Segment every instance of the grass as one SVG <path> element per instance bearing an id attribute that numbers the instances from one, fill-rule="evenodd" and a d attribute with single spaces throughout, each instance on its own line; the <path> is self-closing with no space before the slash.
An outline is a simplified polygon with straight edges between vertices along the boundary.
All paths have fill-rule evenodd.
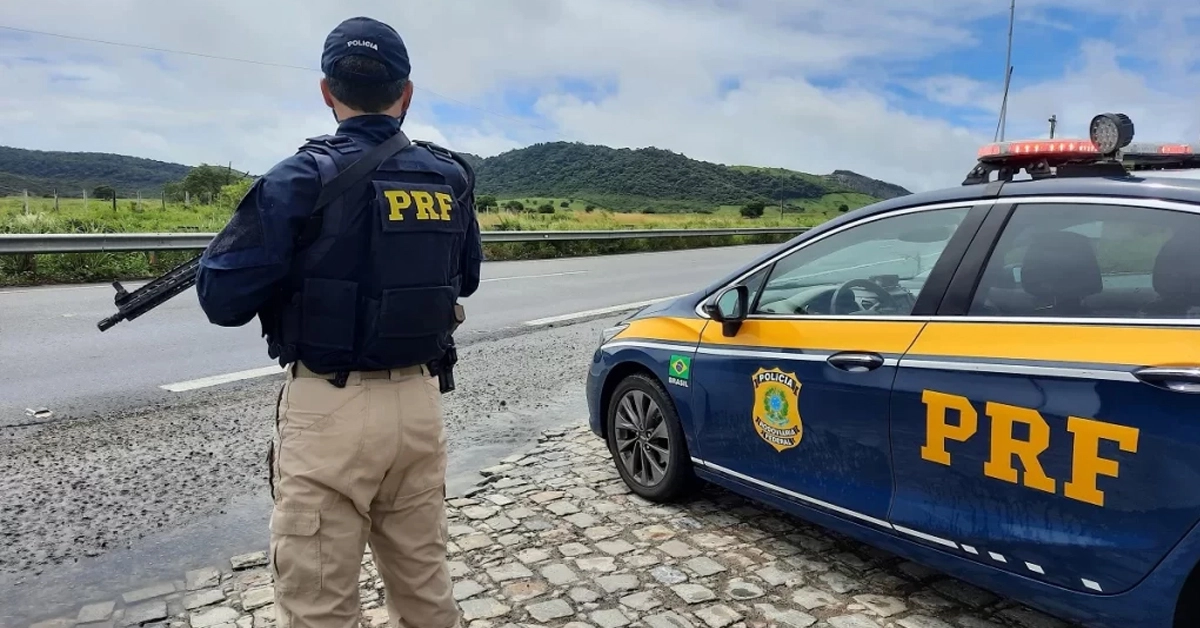
<path id="1" fill-rule="evenodd" d="M 831 194 L 826 197 L 787 206 L 781 214 L 778 207 L 768 207 L 763 217 L 756 219 L 741 217 L 738 206 L 687 208 L 685 203 L 667 202 L 680 208 L 670 212 L 615 212 L 593 204 L 597 200 L 528 197 L 519 199 L 527 209 L 522 214 L 496 210 L 478 213 L 483 231 L 670 229 L 799 226 L 815 226 L 839 214 L 841 203 L 853 209 L 875 200 L 859 194 Z M 226 224 L 239 195 L 232 192 L 210 205 L 167 203 L 165 209 L 160 199 L 117 200 L 115 212 L 111 201 L 60 198 L 56 209 L 54 199 L 30 198 L 27 212 L 22 197 L 0 198 L 0 233 L 217 232 Z M 0 286 L 102 282 L 118 279 L 142 279 L 156 276 L 195 255 L 199 251 L 171 251 L 163 252 L 58 254 L 0 256 Z M 789 236 L 739 236 L 706 238 L 660 238 L 569 242 L 493 243 L 484 245 L 487 260 L 537 259 L 574 256 L 671 250 L 742 244 L 783 242 Z M 554 213 L 537 213 L 538 206 L 551 203 Z M 498 199 L 501 206 L 511 199 Z"/>

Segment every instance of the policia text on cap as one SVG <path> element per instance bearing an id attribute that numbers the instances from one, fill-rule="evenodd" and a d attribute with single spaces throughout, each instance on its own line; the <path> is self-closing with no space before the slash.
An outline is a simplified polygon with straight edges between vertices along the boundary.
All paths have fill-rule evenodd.
<path id="1" fill-rule="evenodd" d="M 464 317 L 456 301 L 477 291 L 482 257 L 471 168 L 448 150 L 423 142 L 411 142 L 400 129 L 413 94 L 407 48 L 395 30 L 373 19 L 353 18 L 338 25 L 327 38 L 322 59 L 321 93 L 339 123 L 336 135 L 313 138 L 258 180 L 205 252 L 195 281 L 201 306 L 212 324 L 237 327 L 259 317 L 270 355 L 286 368 L 269 460 L 273 509 L 270 524 L 270 563 L 275 579 L 275 607 L 280 627 L 357 627 L 359 609 L 358 582 L 365 543 L 369 543 L 386 589 L 387 607 L 393 626 L 444 628 L 460 625 L 446 562 L 446 522 L 444 508 L 445 441 L 440 393 L 452 387 L 449 371 L 455 361 L 452 334 Z"/>

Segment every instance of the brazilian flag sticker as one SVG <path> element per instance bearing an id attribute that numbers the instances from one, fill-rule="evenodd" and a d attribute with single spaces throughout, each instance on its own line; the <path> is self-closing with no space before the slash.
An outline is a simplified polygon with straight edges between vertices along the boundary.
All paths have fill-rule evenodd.
<path id="1" fill-rule="evenodd" d="M 668 379 L 669 383 L 680 386 L 687 387 L 690 376 L 690 366 L 691 358 L 687 356 L 677 355 L 672 355 L 668 365 Z"/>

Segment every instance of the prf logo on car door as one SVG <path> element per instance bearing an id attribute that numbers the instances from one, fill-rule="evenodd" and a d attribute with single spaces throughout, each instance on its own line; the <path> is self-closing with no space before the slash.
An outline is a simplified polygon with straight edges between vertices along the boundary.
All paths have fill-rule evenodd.
<path id="1" fill-rule="evenodd" d="M 947 446 L 948 441 L 965 442 L 975 437 L 989 438 L 989 456 L 980 470 L 988 477 L 1052 494 L 1060 494 L 1069 499 L 1104 507 L 1105 495 L 1097 486 L 1097 476 L 1119 477 L 1120 462 L 1100 455 L 1101 442 L 1112 441 L 1124 452 L 1137 453 L 1140 432 L 1137 428 L 1070 415 L 1065 423 L 1066 433 L 1054 434 L 1045 418 L 1035 409 L 989 401 L 984 404 L 982 410 L 990 420 L 990 434 L 979 435 L 979 409 L 966 397 L 951 393 L 924 389 L 921 394 L 926 410 L 926 439 L 919 453 L 924 460 L 952 467 L 953 457 Z M 1072 442 L 1071 473 L 1069 478 L 1052 478 L 1045 473 L 1039 457 L 1055 442 L 1069 438 Z M 1019 459 L 1024 469 L 1019 481 L 1013 458 Z M 1020 439 L 1014 436 L 1019 426 L 1028 438 Z M 948 419 L 951 415 L 958 415 L 955 424 Z"/>

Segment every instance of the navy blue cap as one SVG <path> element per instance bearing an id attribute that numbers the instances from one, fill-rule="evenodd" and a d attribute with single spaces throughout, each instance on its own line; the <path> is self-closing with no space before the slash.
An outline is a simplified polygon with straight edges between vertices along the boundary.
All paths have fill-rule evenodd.
<path id="1" fill-rule="evenodd" d="M 400 35 L 390 26 L 374 19 L 363 17 L 355 17 L 344 21 L 331 31 L 326 39 L 321 62 L 321 69 L 327 76 L 349 80 L 379 81 L 378 77 L 360 75 L 343 71 L 335 72 L 334 67 L 336 62 L 348 56 L 361 55 L 377 60 L 385 66 L 390 80 L 400 80 L 409 78 L 411 66 L 406 47 Z"/>

